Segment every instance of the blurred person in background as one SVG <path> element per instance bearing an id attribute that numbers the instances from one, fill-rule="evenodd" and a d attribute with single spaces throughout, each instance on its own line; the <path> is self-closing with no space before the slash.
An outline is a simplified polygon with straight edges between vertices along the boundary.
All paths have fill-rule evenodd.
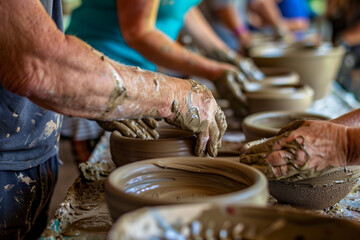
<path id="1" fill-rule="evenodd" d="M 241 53 L 246 53 L 247 48 L 251 46 L 252 42 L 251 37 L 251 31 L 263 31 L 272 30 L 275 36 L 287 39 L 290 41 L 292 40 L 292 32 L 299 31 L 303 31 L 307 30 L 309 26 L 310 10 L 306 0 L 284 0 L 280 1 L 276 0 L 204 0 L 200 7 L 205 16 L 215 31 L 229 47 Z"/>

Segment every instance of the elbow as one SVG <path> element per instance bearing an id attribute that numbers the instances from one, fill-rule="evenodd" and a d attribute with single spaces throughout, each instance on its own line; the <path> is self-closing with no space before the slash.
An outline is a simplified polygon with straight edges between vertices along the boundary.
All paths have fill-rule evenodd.
<path id="1" fill-rule="evenodd" d="M 137 29 L 133 29 L 135 30 L 130 30 L 122 31 L 122 34 L 125 41 L 129 46 L 137 50 L 138 50 L 138 48 L 142 46 L 146 39 L 146 36 L 149 31 L 145 31 Z"/>

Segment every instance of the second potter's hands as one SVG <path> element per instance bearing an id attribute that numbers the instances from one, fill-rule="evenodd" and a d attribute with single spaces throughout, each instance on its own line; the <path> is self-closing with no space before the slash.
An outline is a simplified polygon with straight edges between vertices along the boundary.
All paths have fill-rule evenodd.
<path id="1" fill-rule="evenodd" d="M 226 119 L 224 113 L 218 105 L 210 90 L 203 85 L 193 80 L 189 80 L 192 86 L 190 90 L 188 99 L 186 104 L 182 104 L 182 106 L 176 101 L 173 102 L 171 112 L 173 113 L 164 120 L 170 124 L 182 129 L 191 131 L 195 133 L 197 137 L 194 153 L 198 156 L 204 156 L 208 154 L 212 157 L 216 157 L 218 152 L 218 148 L 220 148 L 222 139 L 227 127 Z"/>
<path id="2" fill-rule="evenodd" d="M 278 135 L 272 138 L 248 143 L 241 149 L 240 162 L 253 166 L 263 172 L 269 180 L 279 180 L 284 179 L 294 181 L 318 176 L 325 170 L 335 167 L 346 166 L 348 157 L 347 134 L 347 127 L 343 125 L 333 123 L 328 121 L 304 120 L 300 120 L 292 123 L 281 130 Z"/>
<path id="3" fill-rule="evenodd" d="M 135 138 L 148 139 L 156 139 L 160 136 L 156 130 L 158 126 L 158 121 L 153 118 L 144 118 L 142 119 L 127 119 L 119 121 L 97 121 L 97 122 L 101 127 L 107 131 L 111 131 L 111 132 L 116 130 L 120 132 L 123 136 Z"/>
<path id="4" fill-rule="evenodd" d="M 244 89 L 247 82 L 245 75 L 240 72 L 229 70 L 225 70 L 222 74 L 218 79 L 214 81 L 215 86 L 220 97 L 225 99 L 229 101 L 231 109 L 233 110 L 236 116 L 241 118 L 246 116 L 248 113 L 248 109 L 246 97 L 244 93 Z"/>
<path id="5" fill-rule="evenodd" d="M 213 50 L 211 57 L 216 60 L 222 62 L 228 63 L 233 65 L 237 67 L 250 81 L 259 81 L 263 80 L 265 76 L 264 75 L 254 63 L 252 59 L 244 57 L 240 55 L 233 51 L 230 51 L 226 52 L 222 50 L 215 50 L 214 52 Z"/>

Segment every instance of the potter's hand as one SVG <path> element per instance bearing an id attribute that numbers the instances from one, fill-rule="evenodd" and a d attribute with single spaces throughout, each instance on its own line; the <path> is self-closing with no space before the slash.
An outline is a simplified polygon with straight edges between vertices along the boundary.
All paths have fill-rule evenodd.
<path id="1" fill-rule="evenodd" d="M 225 62 L 233 65 L 240 69 L 250 81 L 261 81 L 264 77 L 264 75 L 253 62 L 250 58 L 246 58 L 239 55 L 232 51 L 226 52 L 219 50 L 215 50 L 213 53 L 212 57 L 217 60 L 221 62 Z"/>
<path id="2" fill-rule="evenodd" d="M 151 118 L 146 118 L 142 119 L 129 119 L 118 121 L 97 121 L 98 124 L 103 128 L 108 131 L 112 131 L 116 130 L 120 132 L 123 136 L 135 138 L 148 139 L 156 139 L 160 136 L 159 135 L 155 129 L 158 127 L 158 123 L 155 119 Z"/>
<path id="3" fill-rule="evenodd" d="M 226 119 L 223 112 L 216 102 L 210 90 L 203 85 L 193 80 L 189 80 L 192 86 L 188 95 L 186 98 L 188 103 L 181 106 L 175 100 L 172 105 L 171 115 L 165 119 L 166 122 L 177 127 L 194 132 L 197 136 L 197 140 L 195 148 L 195 154 L 198 156 L 203 156 L 207 153 L 214 158 L 217 154 L 218 150 L 221 146 L 221 141 L 227 127 Z"/>
<path id="4" fill-rule="evenodd" d="M 222 98 L 226 99 L 230 102 L 230 106 L 234 112 L 237 117 L 243 117 L 247 115 L 248 111 L 246 98 L 243 90 L 245 85 L 247 81 L 245 77 L 242 73 L 238 72 L 230 71 L 225 71 L 214 83 L 219 94 Z"/>
<path id="5" fill-rule="evenodd" d="M 347 127 L 342 125 L 332 123 L 328 121 L 302 120 L 293 123 L 281 130 L 278 136 L 271 138 L 253 146 L 249 147 L 245 145 L 241 152 L 240 158 L 240 162 L 253 166 L 259 169 L 271 180 L 278 179 L 297 180 L 319 176 L 322 171 L 334 167 L 346 166 L 348 153 L 347 146 Z"/>

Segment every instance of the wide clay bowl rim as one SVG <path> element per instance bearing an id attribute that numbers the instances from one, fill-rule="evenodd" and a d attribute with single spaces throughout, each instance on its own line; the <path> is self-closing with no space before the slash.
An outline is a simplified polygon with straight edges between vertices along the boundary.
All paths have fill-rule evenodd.
<path id="1" fill-rule="evenodd" d="M 263 86 L 259 85 L 260 86 L 261 86 L 259 89 L 250 90 L 245 92 L 246 97 L 249 99 L 265 99 L 263 100 L 272 99 L 286 99 L 291 100 L 308 98 L 312 98 L 314 94 L 314 91 L 310 86 L 306 85 L 297 84 L 281 85 Z M 269 88 L 269 91 L 265 90 Z"/>
<path id="2" fill-rule="evenodd" d="M 115 130 L 116 131 L 113 131 L 111 135 L 115 135 L 113 136 L 116 137 L 116 141 L 123 142 L 138 143 L 142 142 L 144 143 L 148 142 L 150 144 L 157 143 L 155 142 L 170 141 L 175 141 L 186 140 L 194 138 L 195 134 L 190 131 L 185 130 L 177 128 L 157 128 L 156 130 L 159 134 L 161 137 L 161 133 L 172 132 L 177 132 L 185 134 L 183 135 L 185 136 L 172 137 L 153 139 L 145 139 L 122 136 L 120 132 Z"/>
<path id="3" fill-rule="evenodd" d="M 268 191 L 268 183 L 266 177 L 258 170 L 244 164 L 225 159 L 221 159 L 201 157 L 173 157 L 169 158 L 161 158 L 145 160 L 138 162 L 130 163 L 120 167 L 115 170 L 110 174 L 105 183 L 105 192 L 113 197 L 119 197 L 122 199 L 127 199 L 124 201 L 135 202 L 142 202 L 147 205 L 154 205 L 173 204 L 203 202 L 215 202 L 215 203 L 231 201 L 232 202 L 238 202 L 255 196 L 264 191 Z M 214 196 L 209 196 L 204 199 L 192 200 L 179 202 L 175 200 L 155 200 L 147 198 L 139 197 L 138 196 L 126 193 L 118 185 L 119 179 L 130 176 L 135 172 L 145 172 L 148 168 L 153 169 L 158 168 L 152 163 L 162 163 L 166 164 L 166 162 L 177 163 L 185 159 L 191 159 L 192 162 L 199 162 L 205 164 L 219 165 L 229 167 L 229 169 L 234 168 L 242 171 L 244 174 L 253 184 L 244 189 L 237 191 Z"/>
<path id="4" fill-rule="evenodd" d="M 255 121 L 264 119 L 268 118 L 285 117 L 293 115 L 295 116 L 299 115 L 299 118 L 303 118 L 306 119 L 307 117 L 312 118 L 323 118 L 319 120 L 328 120 L 331 118 L 329 117 L 321 114 L 311 113 L 300 111 L 288 111 L 284 110 L 286 111 L 270 111 L 260 112 L 249 115 L 245 117 L 242 124 L 244 128 L 245 128 L 258 131 L 271 132 L 275 134 L 277 134 L 280 129 L 281 128 L 267 127 L 257 124 L 254 123 Z"/>
<path id="5" fill-rule="evenodd" d="M 109 240 L 116 240 L 121 239 L 128 240 L 142 239 L 140 236 L 147 234 L 151 237 L 165 236 L 166 229 L 180 229 L 185 226 L 190 226 L 192 222 L 196 220 L 205 225 L 201 220 L 212 222 L 213 221 L 217 229 L 222 226 L 225 220 L 231 220 L 233 228 L 238 223 L 243 223 L 245 227 L 244 229 L 245 237 L 249 234 L 258 239 L 266 239 L 265 230 L 270 230 L 274 223 L 280 222 L 284 222 L 285 226 L 278 228 L 274 228 L 272 234 L 281 234 L 282 231 L 291 230 L 294 226 L 298 226 L 298 231 L 303 231 L 312 227 L 318 230 L 322 233 L 321 237 L 327 236 L 331 239 L 335 239 L 330 232 L 318 228 L 330 225 L 333 232 L 337 233 L 336 236 L 343 235 L 344 231 L 351 231 L 351 239 L 358 239 L 354 233 L 360 233 L 360 223 L 343 218 L 336 218 L 292 208 L 280 206 L 263 207 L 257 206 L 235 206 L 203 204 L 183 204 L 173 206 L 160 206 L 143 208 L 123 215 L 114 223 L 109 233 Z M 168 227 L 163 229 L 163 226 L 158 224 L 160 218 Z M 133 232 L 135 228 L 141 232 Z M 271 238 L 276 239 L 276 235 Z M 323 240 L 329 238 L 319 238 Z M 284 240 L 284 237 L 278 238 Z"/>
<path id="6" fill-rule="evenodd" d="M 274 59 L 302 59 L 300 58 L 308 59 L 312 58 L 313 59 L 319 58 L 334 57 L 338 57 L 342 56 L 345 52 L 345 48 L 341 46 L 332 47 L 327 43 L 323 44 L 323 48 L 283 48 L 277 44 L 271 43 L 262 45 L 251 48 L 249 55 L 253 58 Z M 279 51 L 279 54 L 269 54 L 263 53 L 270 49 L 275 49 Z"/>
<path id="7" fill-rule="evenodd" d="M 271 79 L 270 80 L 274 78 L 289 79 L 294 83 L 292 84 L 296 84 L 300 82 L 299 79 L 300 78 L 297 72 L 289 68 L 281 67 L 259 67 L 260 71 L 261 71 L 264 73 L 265 77 L 265 82 L 267 78 L 268 79 Z"/>

